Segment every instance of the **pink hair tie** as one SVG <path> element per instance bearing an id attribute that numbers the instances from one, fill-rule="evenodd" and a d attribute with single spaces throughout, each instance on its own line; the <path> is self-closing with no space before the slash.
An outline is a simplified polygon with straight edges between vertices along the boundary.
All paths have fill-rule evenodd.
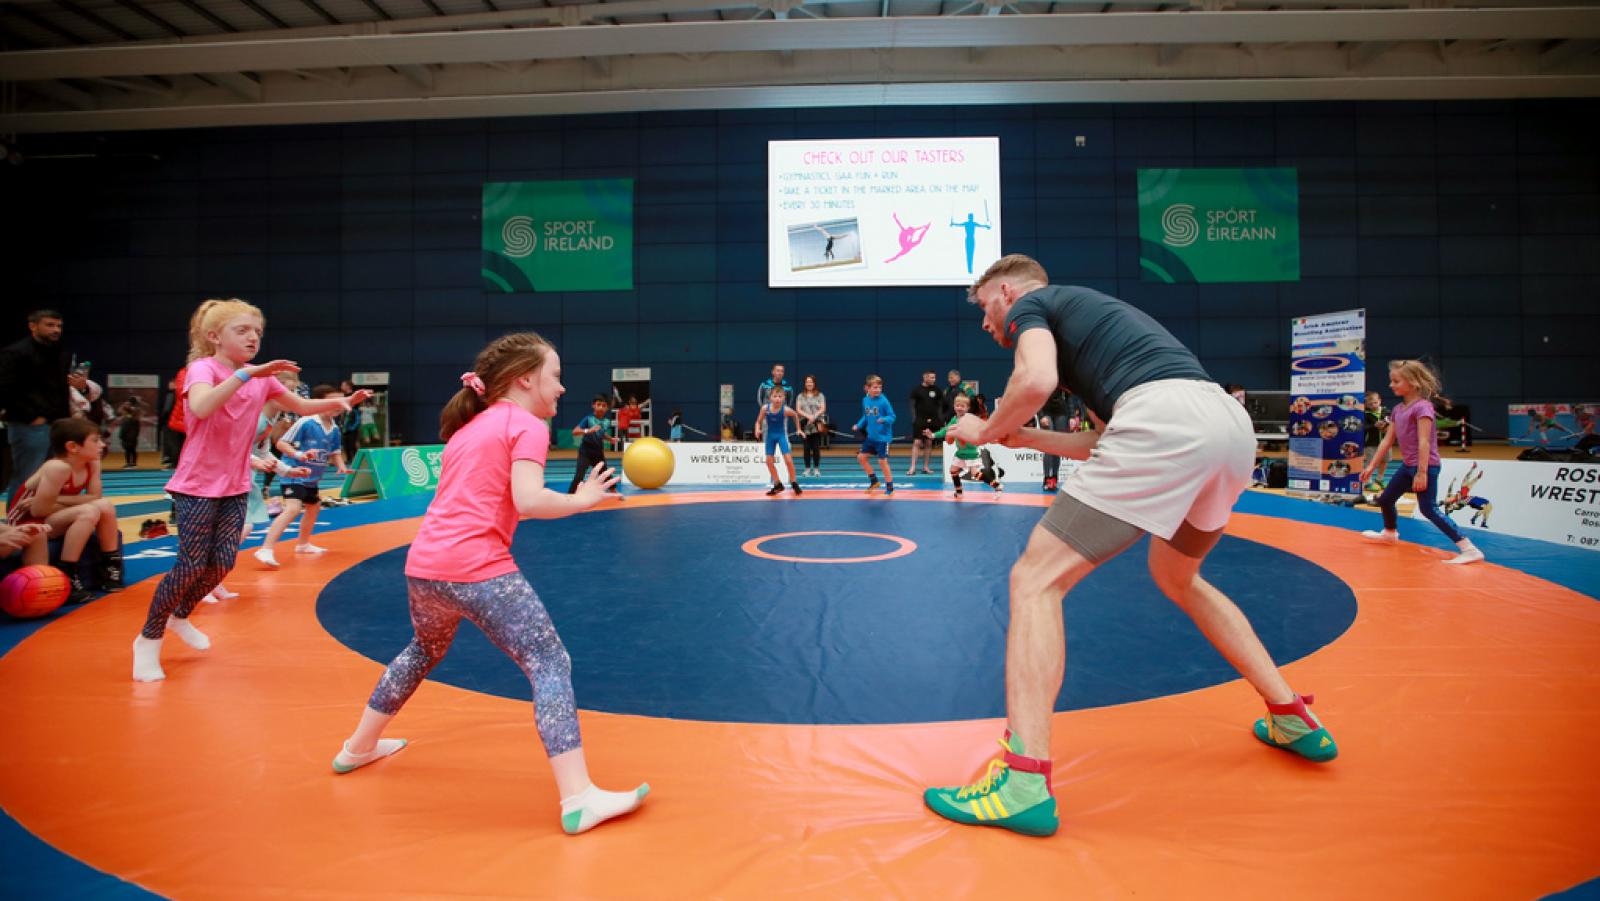
<path id="1" fill-rule="evenodd" d="M 460 377 L 463 386 L 471 388 L 478 396 L 482 397 L 485 393 L 486 389 L 481 377 L 474 371 L 469 371 L 462 374 Z"/>

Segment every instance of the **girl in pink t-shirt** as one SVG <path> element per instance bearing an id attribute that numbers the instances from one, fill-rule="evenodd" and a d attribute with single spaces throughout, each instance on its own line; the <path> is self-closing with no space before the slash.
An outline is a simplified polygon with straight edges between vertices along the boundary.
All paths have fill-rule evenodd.
<path id="1" fill-rule="evenodd" d="M 169 627 L 194 649 L 207 650 L 210 639 L 187 621 L 195 606 L 218 585 L 235 563 L 250 489 L 251 448 L 261 410 L 269 400 L 304 416 L 346 409 L 365 400 L 369 393 L 311 401 L 288 392 L 276 379 L 262 377 L 300 369 L 292 360 L 275 360 L 255 366 L 248 365 L 258 352 L 265 324 L 261 310 L 243 300 L 206 300 L 196 311 L 190 322 L 191 349 L 180 403 L 184 404 L 187 437 L 175 474 L 165 487 L 173 499 L 179 536 L 178 560 L 157 586 L 145 624 L 133 646 L 135 681 L 158 681 L 166 677 L 159 663 L 164 633 Z"/>
<path id="2" fill-rule="evenodd" d="M 1385 433 L 1372 460 L 1360 474 L 1360 484 L 1366 484 L 1380 461 L 1388 461 L 1390 448 L 1398 444 L 1402 457 L 1402 466 L 1389 481 L 1377 501 L 1383 516 L 1383 531 L 1363 531 L 1363 538 L 1380 543 L 1398 542 L 1396 503 L 1406 491 L 1416 492 L 1419 510 L 1457 546 L 1459 554 L 1442 562 L 1459 565 L 1485 560 L 1484 556 L 1439 508 L 1436 502 L 1437 482 L 1441 464 L 1436 442 L 1434 399 L 1440 395 L 1440 383 L 1436 374 L 1419 360 L 1399 360 L 1389 363 L 1391 391 L 1401 400 L 1391 413 L 1391 426 Z"/>
<path id="3" fill-rule="evenodd" d="M 596 506 L 617 482 L 616 472 L 597 465 L 571 495 L 552 491 L 543 484 L 549 432 L 541 417 L 552 417 L 562 393 L 559 356 L 551 345 L 535 333 L 506 335 L 484 348 L 441 417 L 441 438 L 446 441 L 437 493 L 409 551 L 405 569 L 414 638 L 390 664 L 371 695 L 358 726 L 333 760 L 333 771 L 344 774 L 399 751 L 406 741 L 380 738 L 386 726 L 447 651 L 463 618 L 475 624 L 524 671 L 532 684 L 536 723 L 562 799 L 561 825 L 567 833 L 578 833 L 638 807 L 649 785 L 624 792 L 602 791 L 590 781 L 579 733 L 569 657 L 545 608 L 509 553 L 519 518 L 560 518 Z"/>

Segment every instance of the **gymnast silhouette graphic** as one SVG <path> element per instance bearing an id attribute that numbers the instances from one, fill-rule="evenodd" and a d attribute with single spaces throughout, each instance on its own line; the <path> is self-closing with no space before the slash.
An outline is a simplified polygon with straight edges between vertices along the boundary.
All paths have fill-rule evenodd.
<path id="1" fill-rule="evenodd" d="M 898 214 L 892 214 L 895 222 L 900 231 L 898 237 L 900 245 L 900 252 L 883 262 L 892 263 L 916 248 L 922 242 L 932 222 L 919 226 L 905 226 L 898 218 Z M 969 250 L 969 273 L 971 268 L 971 254 Z"/>
<path id="2" fill-rule="evenodd" d="M 990 229 L 991 225 L 987 223 L 977 223 L 974 214 L 969 212 L 965 221 L 959 222 L 952 220 L 949 226 L 965 229 L 965 237 L 966 264 L 968 274 L 972 274 L 975 248 L 975 232 L 977 228 Z"/>

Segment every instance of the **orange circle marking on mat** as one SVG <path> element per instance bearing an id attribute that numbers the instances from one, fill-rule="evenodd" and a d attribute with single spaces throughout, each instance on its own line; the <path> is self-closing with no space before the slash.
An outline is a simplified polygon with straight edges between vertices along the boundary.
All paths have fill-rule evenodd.
<path id="1" fill-rule="evenodd" d="M 831 564 L 860 563 L 881 561 L 908 555 L 917 549 L 916 543 L 908 539 L 887 534 L 852 531 L 804 531 L 769 535 L 751 539 L 741 545 L 741 551 L 759 558 L 786 562 Z M 776 554 L 762 550 L 760 545 L 770 541 L 788 538 L 809 536 L 845 536 L 875 538 L 897 543 L 898 547 L 893 551 L 871 556 L 830 558 L 800 557 Z"/>

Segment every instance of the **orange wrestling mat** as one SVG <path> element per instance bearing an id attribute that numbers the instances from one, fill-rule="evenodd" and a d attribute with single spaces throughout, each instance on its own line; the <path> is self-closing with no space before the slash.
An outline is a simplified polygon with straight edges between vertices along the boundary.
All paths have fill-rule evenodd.
<path id="1" fill-rule="evenodd" d="M 1533 898 L 1600 876 L 1600 772 L 1593 760 L 1600 723 L 1600 603 L 1577 592 L 1495 564 L 1418 569 L 1419 547 L 1375 548 L 1345 529 L 1236 513 L 1228 534 L 1314 560 L 1352 588 L 1360 606 L 1353 626 L 1333 643 L 1286 668 L 1292 683 L 1312 692 L 1344 754 L 1332 765 L 1316 766 L 1258 744 L 1248 732 L 1261 704 L 1242 681 L 1152 700 L 1056 715 L 1054 759 L 1063 830 L 1047 840 L 948 824 L 922 807 L 921 788 L 971 780 L 996 747 L 998 721 L 874 726 L 752 725 L 581 713 L 585 746 L 596 782 L 619 790 L 647 780 L 654 789 L 640 813 L 574 838 L 559 831 L 556 794 L 526 703 L 427 681 L 388 731 L 413 743 L 396 756 L 343 778 L 328 765 L 383 669 L 327 635 L 314 614 L 316 593 L 345 567 L 411 540 L 417 520 L 362 526 L 318 537 L 331 553 L 266 573 L 244 565 L 228 581 L 243 597 L 197 614 L 214 647 L 203 654 L 169 640 L 162 684 L 130 682 L 130 646 L 156 583 L 154 578 L 52 623 L 0 659 L 7 765 L 0 769 L 0 805 L 23 826 L 64 853 L 160 895 L 182 898 L 510 897 L 587 898 Z M 632 497 L 626 507 L 749 499 L 741 492 Z M 995 503 L 1043 505 L 1049 498 L 1006 495 Z M 937 494 L 905 490 L 893 500 L 934 501 Z"/>

